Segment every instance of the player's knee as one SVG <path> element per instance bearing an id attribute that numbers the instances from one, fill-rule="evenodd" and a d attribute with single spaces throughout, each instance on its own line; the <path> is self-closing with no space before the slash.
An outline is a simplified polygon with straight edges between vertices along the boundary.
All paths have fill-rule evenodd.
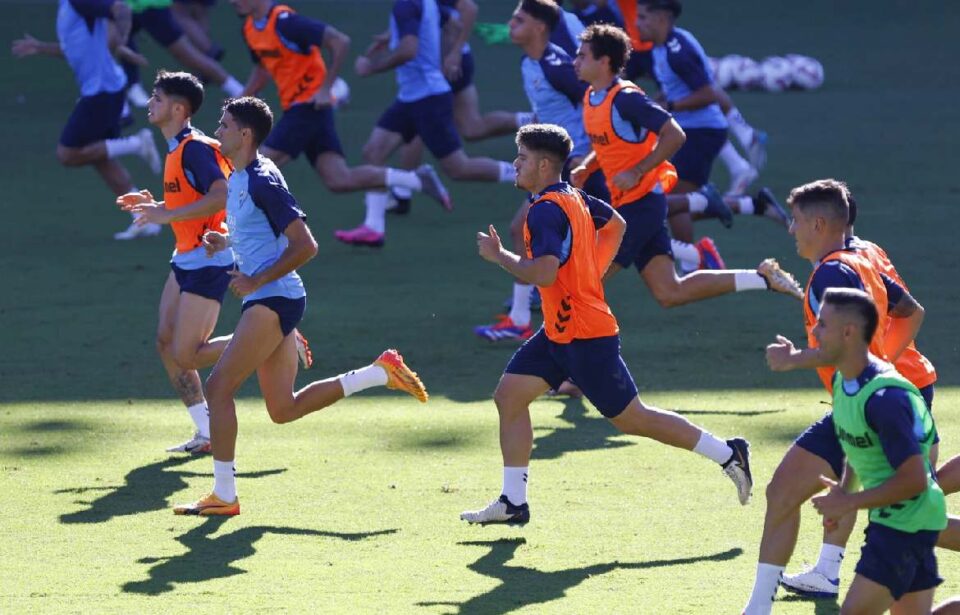
<path id="1" fill-rule="evenodd" d="M 459 156 L 449 156 L 440 161 L 440 166 L 444 173 L 453 180 L 467 180 L 469 179 L 467 166 L 463 158 Z"/>
<path id="2" fill-rule="evenodd" d="M 61 165 L 69 167 L 74 166 L 80 166 L 82 162 L 78 149 L 73 148 L 69 148 L 58 144 L 56 151 L 56 156 L 58 161 Z"/>
<path id="3" fill-rule="evenodd" d="M 351 177 L 349 174 L 333 174 L 322 177 L 326 188 L 333 193 L 345 193 L 355 190 L 355 187 Z"/>
<path id="4" fill-rule="evenodd" d="M 499 413 L 502 417 L 509 417 L 515 414 L 525 406 L 523 400 L 519 399 L 517 395 L 504 387 L 498 387 L 494 394 L 494 401 Z"/>
<path id="5" fill-rule="evenodd" d="M 663 308 L 669 308 L 676 307 L 683 304 L 684 302 L 682 297 L 678 290 L 668 287 L 656 287 L 652 289 L 652 294 L 659 305 Z"/>
<path id="6" fill-rule="evenodd" d="M 158 354 L 164 357 L 173 358 L 172 342 L 172 338 L 168 335 L 164 333 L 158 333 L 155 342 L 155 344 Z"/>
<path id="7" fill-rule="evenodd" d="M 293 404 L 289 403 L 267 401 L 266 405 L 268 413 L 272 422 L 276 424 L 282 424 L 291 422 L 297 418 L 294 412 Z"/>
<path id="8" fill-rule="evenodd" d="M 785 479 L 782 475 L 775 473 L 773 477 L 768 484 L 765 491 L 765 495 L 767 506 L 767 510 L 782 513 L 797 507 L 798 505 L 790 487 L 790 481 Z"/>
<path id="9" fill-rule="evenodd" d="M 180 368 L 186 370 L 194 370 L 199 368 L 195 349 L 188 346 L 173 345 L 172 357 Z"/>
<path id="10" fill-rule="evenodd" d="M 362 152 L 362 158 L 366 164 L 379 164 L 382 157 L 380 150 L 381 148 L 375 143 L 369 142 L 364 145 Z"/>
<path id="11" fill-rule="evenodd" d="M 224 403 L 228 403 L 232 398 L 235 391 L 215 370 L 207 379 L 204 387 L 208 404 L 208 408 L 219 407 Z"/>

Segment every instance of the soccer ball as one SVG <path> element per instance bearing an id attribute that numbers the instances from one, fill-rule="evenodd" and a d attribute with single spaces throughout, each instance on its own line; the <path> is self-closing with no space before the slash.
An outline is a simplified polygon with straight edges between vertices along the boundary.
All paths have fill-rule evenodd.
<path id="1" fill-rule="evenodd" d="M 792 66 L 793 86 L 805 89 L 814 89 L 818 88 L 823 84 L 824 78 L 824 70 L 822 64 L 814 58 L 796 54 L 785 56 Z"/>
<path id="2" fill-rule="evenodd" d="M 791 87 L 793 80 L 793 66 L 790 61 L 782 57 L 773 56 L 767 58 L 762 62 L 761 66 L 763 77 L 762 81 L 764 89 L 771 92 L 779 92 Z"/>
<path id="3" fill-rule="evenodd" d="M 759 88 L 762 84 L 764 76 L 760 64 L 748 57 L 741 57 L 734 67 L 733 80 L 739 88 L 746 90 Z"/>
<path id="4" fill-rule="evenodd" d="M 337 76 L 331 88 L 331 94 L 334 99 L 334 107 L 341 107 L 348 104 L 350 100 L 350 89 L 348 84 L 341 78 Z"/>
<path id="5" fill-rule="evenodd" d="M 718 71 L 719 61 L 721 61 L 717 58 L 711 57 L 707 57 L 708 64 L 707 67 L 709 69 L 709 73 L 716 81 L 716 76 Z"/>
<path id="6" fill-rule="evenodd" d="M 739 64 L 741 56 L 735 55 L 730 55 L 720 58 L 714 71 L 714 77 L 717 85 L 724 90 L 735 86 L 734 79 L 734 74 L 735 66 Z"/>

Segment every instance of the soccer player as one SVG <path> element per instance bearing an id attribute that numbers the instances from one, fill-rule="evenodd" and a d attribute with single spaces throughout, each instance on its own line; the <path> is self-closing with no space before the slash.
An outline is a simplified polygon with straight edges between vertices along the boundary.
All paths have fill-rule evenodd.
<path id="1" fill-rule="evenodd" d="M 749 501 L 752 482 L 749 465 L 749 444 L 742 437 L 723 441 L 676 414 L 643 404 L 635 384 L 620 354 L 618 323 L 604 299 L 602 275 L 612 262 L 625 231 L 626 221 L 607 204 L 583 193 L 561 180 L 561 172 L 573 146 L 569 136 L 560 126 L 537 124 L 522 127 L 517 133 L 516 187 L 535 195 L 526 218 L 524 233 L 526 250 L 523 256 L 505 250 L 494 227 L 476 236 L 480 256 L 518 278 L 538 286 L 543 300 L 544 326 L 515 353 L 506 368 L 493 397 L 500 416 L 500 439 L 503 462 L 503 487 L 501 495 L 482 510 L 463 512 L 460 518 L 471 523 L 527 523 L 531 517 L 526 492 L 533 437 L 529 408 L 532 401 L 571 376 L 601 413 L 622 433 L 651 438 L 671 446 L 693 451 L 721 465 L 724 473 L 735 483 L 741 505 Z"/>
<path id="2" fill-rule="evenodd" d="M 129 7 L 121 1 L 101 0 L 60 0 L 57 18 L 58 43 L 44 42 L 27 35 L 22 39 L 14 41 L 12 50 L 15 56 L 47 55 L 64 57 L 74 73 L 81 94 L 60 136 L 56 154 L 60 163 L 68 167 L 89 165 L 94 167 L 114 194 L 118 196 L 135 190 L 129 173 L 117 158 L 124 155 L 139 155 L 155 173 L 160 173 L 160 157 L 150 130 L 146 128 L 129 137 L 120 137 L 120 120 L 124 104 L 125 75 L 111 53 L 109 38 L 109 20 L 115 24 L 120 42 L 124 41 L 131 26 L 132 16 Z M 157 225 L 132 226 L 125 231 L 114 235 L 116 239 L 127 239 L 160 233 Z"/>
<path id="3" fill-rule="evenodd" d="M 206 55 L 218 61 L 222 60 L 225 53 L 224 48 L 210 38 L 210 10 L 216 5 L 216 0 L 173 0 L 171 11 L 176 20 L 193 45 Z"/>
<path id="4" fill-rule="evenodd" d="M 937 482 L 929 458 L 936 431 L 929 408 L 917 387 L 869 351 L 881 318 L 871 296 L 861 290 L 833 288 L 826 291 L 812 336 L 816 339 L 820 363 L 833 368 L 833 421 L 835 438 L 846 459 L 841 483 L 821 476 L 829 491 L 812 499 L 813 505 L 823 517 L 825 528 L 837 523 L 837 519 L 868 508 L 870 519 L 865 531 L 866 537 L 854 579 L 842 604 L 843 613 L 866 613 L 923 614 L 931 612 L 935 587 L 941 583 L 934 550 L 939 534 L 947 525 L 945 496 Z M 861 492 L 852 492 L 858 480 L 864 486 Z"/>
<path id="5" fill-rule="evenodd" d="M 443 74 L 440 44 L 440 11 L 436 0 L 394 0 L 390 17 L 389 33 L 376 36 L 373 43 L 355 62 L 355 70 L 361 78 L 395 69 L 398 88 L 397 99 L 380 117 L 363 150 L 365 162 L 375 165 L 383 164 L 398 147 L 418 136 L 438 161 L 445 174 L 454 180 L 513 182 L 514 168 L 508 162 L 468 157 L 462 148 L 453 117 L 453 99 L 450 85 Z M 349 244 L 376 247 L 384 245 L 386 228 L 385 213 L 389 203 L 389 192 L 377 190 L 366 192 L 366 214 L 364 222 L 354 229 L 335 231 L 338 240 Z M 449 209 L 448 200 L 443 203 Z"/>
<path id="6" fill-rule="evenodd" d="M 606 177 L 613 205 L 627 222 L 627 231 L 619 252 L 605 275 L 605 280 L 621 269 L 635 266 L 656 299 L 664 308 L 734 292 L 769 289 L 800 298 L 801 292 L 797 282 L 772 259 L 764 260 L 756 270 L 697 271 L 678 279 L 673 261 L 674 252 L 666 226 L 667 205 L 665 196 L 677 181 L 677 172 L 668 159 L 684 144 L 684 132 L 670 114 L 655 104 L 635 84 L 617 78 L 629 52 L 630 42 L 623 30 L 607 24 L 594 24 L 584 31 L 575 64 L 578 76 L 590 84 L 583 106 L 585 128 L 594 149 L 571 174 L 571 183 L 579 186 L 593 169 L 600 168 Z M 706 258 L 691 246 L 699 259 Z"/>
<path id="7" fill-rule="evenodd" d="M 227 223 L 231 236 L 210 229 L 202 236 L 208 254 L 215 254 L 233 245 L 239 269 L 231 272 L 230 290 L 243 300 L 242 316 L 230 341 L 206 382 L 214 472 L 214 490 L 194 502 L 174 507 L 175 514 L 210 515 L 239 515 L 234 469 L 237 422 L 234 395 L 249 376 L 256 371 L 268 413 L 275 423 L 291 422 L 364 389 L 380 386 L 401 390 L 425 402 L 428 395 L 418 376 L 407 367 L 397 350 L 387 350 L 371 365 L 325 380 L 312 382 L 298 392 L 293 391 L 297 370 L 297 351 L 294 331 L 306 308 L 306 292 L 296 269 L 314 257 L 318 248 L 302 213 L 275 163 L 256 151 L 272 129 L 272 113 L 264 101 L 250 97 L 243 97 L 226 102 L 216 135 L 221 144 L 221 151 L 236 169 L 228 180 Z"/>

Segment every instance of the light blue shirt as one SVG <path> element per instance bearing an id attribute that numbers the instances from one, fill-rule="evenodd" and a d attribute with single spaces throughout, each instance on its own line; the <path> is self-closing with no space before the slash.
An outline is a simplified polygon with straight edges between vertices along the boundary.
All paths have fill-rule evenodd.
<path id="1" fill-rule="evenodd" d="M 116 93 L 126 86 L 126 77 L 122 69 L 110 52 L 108 43 L 107 26 L 107 19 L 101 17 L 89 19 L 78 13 L 68 0 L 60 0 L 56 23 L 57 35 L 63 53 L 74 74 L 82 96 L 87 97 L 102 93 Z"/>
<path id="2" fill-rule="evenodd" d="M 442 71 L 440 12 L 436 0 L 395 0 L 390 19 L 390 49 L 395 50 L 404 36 L 415 35 L 418 39 L 417 55 L 412 59 L 395 69 L 398 86 L 397 99 L 402 102 L 413 102 L 427 97 L 450 92 L 451 88 Z"/>
<path id="3" fill-rule="evenodd" d="M 664 44 L 655 46 L 652 51 L 655 76 L 668 101 L 675 102 L 688 96 L 694 91 L 713 82 L 706 54 L 698 41 L 687 31 L 680 28 L 674 28 L 667 38 Z M 710 128 L 723 129 L 729 126 L 718 104 L 714 103 L 703 108 L 691 111 L 675 111 L 673 115 L 679 125 L 684 128 Z"/>
<path id="4" fill-rule="evenodd" d="M 570 56 L 560 47 L 549 42 L 541 60 L 535 60 L 525 55 L 521 62 L 521 70 L 525 92 L 532 109 L 536 115 L 539 122 L 561 126 L 567 131 L 573 142 L 572 156 L 584 156 L 590 151 L 591 146 L 583 125 L 582 102 L 587 85 L 577 79 Z"/>

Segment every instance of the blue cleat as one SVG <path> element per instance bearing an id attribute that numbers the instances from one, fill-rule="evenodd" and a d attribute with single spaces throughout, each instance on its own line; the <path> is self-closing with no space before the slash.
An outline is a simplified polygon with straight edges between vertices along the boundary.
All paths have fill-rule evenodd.
<path id="1" fill-rule="evenodd" d="M 722 225 L 727 228 L 731 228 L 733 223 L 733 213 L 729 206 L 724 201 L 722 196 L 713 184 L 707 183 L 698 190 L 707 200 L 707 207 L 703 214 L 707 217 L 718 218 Z"/>
<path id="2" fill-rule="evenodd" d="M 771 190 L 766 187 L 762 187 L 753 199 L 755 215 L 762 216 L 769 218 L 788 229 L 791 221 L 790 215 L 787 212 L 777 200 Z"/>

